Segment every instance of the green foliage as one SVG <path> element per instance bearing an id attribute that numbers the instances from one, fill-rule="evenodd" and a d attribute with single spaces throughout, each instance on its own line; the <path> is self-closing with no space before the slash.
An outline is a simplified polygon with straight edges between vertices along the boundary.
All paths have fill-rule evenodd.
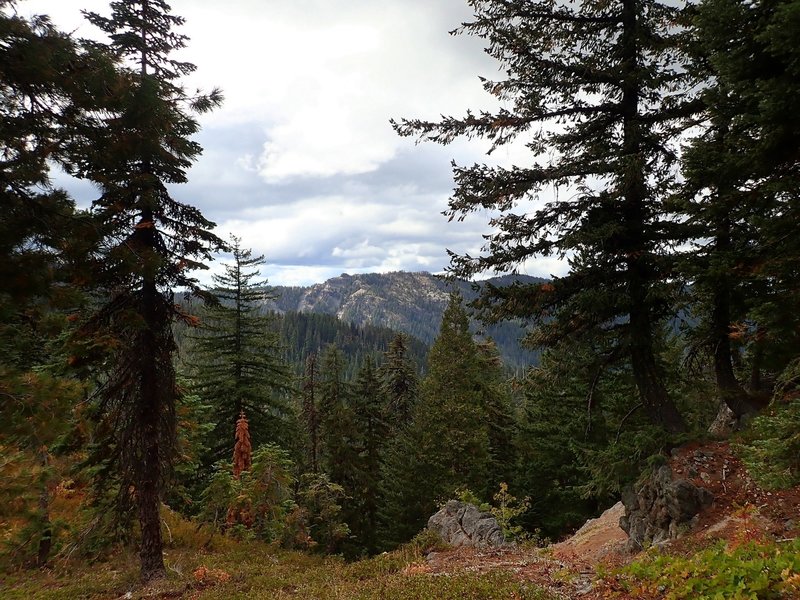
<path id="1" fill-rule="evenodd" d="M 262 303 L 272 297 L 262 281 L 258 281 L 258 268 L 265 263 L 263 256 L 254 257 L 250 250 L 241 248 L 239 239 L 231 236 L 232 261 L 224 265 L 224 273 L 212 276 L 214 286 L 210 291 L 215 300 L 201 312 L 198 334 L 189 336 L 192 341 L 188 362 L 192 389 L 208 407 L 207 420 L 214 425 L 205 441 L 207 449 L 202 461 L 206 466 L 226 457 L 233 439 L 237 419 L 242 411 L 247 415 L 253 447 L 269 443 L 285 442 L 289 409 L 286 397 L 290 387 L 289 368 L 281 361 L 279 339 L 270 329 L 271 317 L 261 314 Z"/>
<path id="2" fill-rule="evenodd" d="M 617 575 L 619 581 L 628 592 L 645 597 L 652 595 L 671 600 L 690 598 L 701 600 L 765 600 L 795 597 L 800 591 L 800 540 L 787 543 L 749 541 L 741 544 L 727 545 L 721 542 L 713 547 L 687 557 L 652 553 L 624 568 Z"/>
<path id="3" fill-rule="evenodd" d="M 308 531 L 309 547 L 316 547 L 327 553 L 333 553 L 349 535 L 349 526 L 343 521 L 342 512 L 342 504 L 346 497 L 345 492 L 342 486 L 331 482 L 326 474 L 303 474 L 300 479 L 297 497 L 297 502 L 302 512 L 297 520 L 302 523 L 304 529 Z"/>
<path id="4" fill-rule="evenodd" d="M 294 507 L 292 499 L 293 475 L 293 465 L 287 452 L 274 445 L 267 445 L 258 448 L 253 454 L 252 470 L 243 472 L 239 478 L 233 476 L 230 463 L 218 462 L 208 487 L 202 493 L 203 509 L 198 518 L 239 539 L 254 537 L 267 542 L 280 541 L 285 537 L 288 516 Z"/>
<path id="5" fill-rule="evenodd" d="M 491 509 L 491 513 L 495 516 L 507 540 L 523 541 L 529 538 L 530 534 L 525 531 L 522 526 L 516 523 L 517 519 L 529 511 L 531 506 L 529 498 L 518 499 L 508 492 L 508 486 L 505 482 L 501 482 L 499 491 L 493 495 L 494 505 Z"/>
<path id="6" fill-rule="evenodd" d="M 391 429 L 395 432 L 406 426 L 410 420 L 413 408 L 417 400 L 419 382 L 417 372 L 409 355 L 409 341 L 407 337 L 398 333 L 392 340 L 384 356 L 384 361 L 379 370 L 379 374 L 382 390 L 388 400 L 387 416 Z"/>
<path id="7" fill-rule="evenodd" d="M 294 366 L 295 372 L 299 375 L 306 360 L 313 353 L 321 356 L 327 347 L 334 345 L 343 353 L 347 367 L 345 375 L 349 379 L 354 377 L 366 358 L 372 358 L 375 363 L 381 362 L 382 355 L 390 350 L 394 340 L 398 334 L 395 330 L 368 323 L 357 324 L 340 319 L 336 315 L 313 312 L 300 312 L 290 310 L 283 313 L 271 313 L 270 330 L 275 332 L 281 341 L 282 358 L 288 364 Z M 418 338 L 404 336 L 404 353 L 415 378 L 420 365 L 424 364 L 429 346 Z M 275 294 L 280 294 L 285 289 L 278 286 L 273 289 Z"/>
<path id="8" fill-rule="evenodd" d="M 765 489 L 784 489 L 800 484 L 800 398 L 799 399 L 776 400 L 759 416 L 755 417 L 743 433 L 741 441 L 733 447 L 747 467 L 750 474 Z"/>
<path id="9" fill-rule="evenodd" d="M 474 505 L 481 511 L 486 512 L 490 511 L 491 505 L 487 502 L 482 501 L 473 491 L 465 487 L 460 487 L 455 490 L 454 495 L 456 499 L 462 502 Z"/>
<path id="10" fill-rule="evenodd" d="M 450 497 L 460 486 L 475 490 L 479 497 L 487 497 L 492 454 L 488 406 L 496 391 L 495 367 L 483 358 L 469 330 L 468 320 L 459 296 L 454 294 L 443 316 L 440 333 L 429 354 L 428 374 L 421 384 L 419 398 L 413 410 L 411 423 L 393 439 L 388 449 L 382 477 L 386 502 L 381 512 L 383 538 L 388 545 L 403 543 L 420 530 L 429 516 L 435 512 L 437 501 Z"/>

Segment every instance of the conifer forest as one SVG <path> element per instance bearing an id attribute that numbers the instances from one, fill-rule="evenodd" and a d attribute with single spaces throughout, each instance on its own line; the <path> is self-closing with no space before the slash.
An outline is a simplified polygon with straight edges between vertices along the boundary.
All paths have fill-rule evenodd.
<path id="1" fill-rule="evenodd" d="M 429 97 L 428 119 L 408 112 L 384 115 L 396 135 L 417 142 L 416 151 L 478 139 L 489 153 L 485 163 L 452 162 L 452 190 L 444 214 L 430 210 L 430 223 L 479 222 L 483 232 L 470 251 L 451 251 L 444 275 L 391 273 L 345 276 L 325 283 L 325 298 L 312 305 L 306 288 L 271 286 L 268 259 L 178 195 L 202 153 L 200 119 L 223 106 L 225 90 L 188 88 L 184 81 L 196 70 L 183 19 L 165 0 L 116 0 L 83 18 L 97 34 L 89 40 L 22 10 L 26 0 L 0 0 L 0 598 L 51 598 L 800 598 L 800 0 L 464 0 L 472 16 L 450 33 L 479 40 L 496 70 L 474 74 L 497 109 L 469 107 L 450 117 Z M 735 487 L 734 471 L 754 482 L 730 519 L 746 519 L 745 536 L 651 556 L 646 549 L 664 541 L 654 534 L 610 568 L 560 567 L 563 578 L 483 567 L 487 554 L 469 554 L 472 568 L 433 578 L 443 557 L 462 557 L 425 525 L 450 500 L 471 504 L 496 518 L 510 556 L 553 557 L 555 545 L 620 501 L 626 506 L 622 528 L 634 539 L 635 497 L 684 456 L 714 456 L 726 452 L 715 496 L 668 533 L 669 539 L 691 534 Z M 565 265 L 561 275 L 529 278 L 524 267 L 547 258 Z M 762 491 L 777 503 L 782 530 L 765 524 L 772 510 L 754 500 Z M 525 151 L 512 165 L 489 159 L 510 146 Z M 56 173 L 70 176 L 84 196 L 55 184 Z M 683 469 L 699 487 L 715 476 Z"/>

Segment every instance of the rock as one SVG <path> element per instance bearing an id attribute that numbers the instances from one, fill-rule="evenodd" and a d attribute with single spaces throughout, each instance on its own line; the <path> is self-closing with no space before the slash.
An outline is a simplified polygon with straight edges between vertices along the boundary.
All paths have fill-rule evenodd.
<path id="1" fill-rule="evenodd" d="M 469 546 L 481 548 L 494 547 L 501 547 L 507 545 L 500 527 L 494 516 L 486 512 L 482 512 L 474 505 L 454 500 L 451 500 L 429 519 L 427 527 L 438 534 L 443 541 L 454 547 Z"/>
<path id="2" fill-rule="evenodd" d="M 626 547 L 630 551 L 637 551 L 648 545 L 657 545 L 670 539 L 674 539 L 690 528 L 693 518 L 705 507 L 711 504 L 713 496 L 707 489 L 696 486 L 686 479 L 674 478 L 671 469 L 667 466 L 662 466 L 641 482 L 623 492 L 622 501 L 625 507 L 625 515 L 620 518 L 620 527 L 630 536 Z"/>
<path id="3" fill-rule="evenodd" d="M 711 435 L 726 439 L 732 432 L 736 430 L 738 424 L 738 420 L 734 412 L 729 408 L 725 402 L 721 402 L 718 411 L 717 415 L 708 430 Z"/>

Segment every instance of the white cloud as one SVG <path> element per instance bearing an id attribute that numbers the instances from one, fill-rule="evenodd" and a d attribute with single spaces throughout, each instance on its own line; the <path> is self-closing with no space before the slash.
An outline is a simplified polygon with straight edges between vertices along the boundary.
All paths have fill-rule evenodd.
<path id="1" fill-rule="evenodd" d="M 184 31 L 191 39 L 181 58 L 199 65 L 187 82 L 188 88 L 221 86 L 226 98 L 222 108 L 202 117 L 204 155 L 189 172 L 190 184 L 173 190 L 178 198 L 201 207 L 207 217 L 220 224 L 216 232 L 223 237 L 232 232 L 269 261 L 262 274 L 277 284 L 308 284 L 347 271 L 442 270 L 448 261 L 446 249 L 478 254 L 490 214 L 481 211 L 461 223 L 450 223 L 439 213 L 446 208 L 450 157 L 462 165 L 485 161 L 486 141 L 460 141 L 442 149 L 429 145 L 414 147 L 413 140 L 399 138 L 390 127 L 388 118 L 415 117 L 433 119 L 493 105 L 481 86 L 477 75 L 494 76 L 498 67 L 482 53 L 482 40 L 447 34 L 470 15 L 466 0 L 228 0 L 170 0 L 174 13 L 186 17 Z M 107 0 L 28 0 L 19 4 L 22 14 L 51 13 L 56 24 L 81 36 L 99 36 L 79 15 L 82 7 L 108 15 Z M 528 166 L 531 158 L 521 142 L 496 151 L 489 162 Z M 538 260 L 525 266 L 530 274 L 549 275 L 564 267 L 555 260 Z M 84 184 L 71 187 L 76 195 L 92 197 Z"/>

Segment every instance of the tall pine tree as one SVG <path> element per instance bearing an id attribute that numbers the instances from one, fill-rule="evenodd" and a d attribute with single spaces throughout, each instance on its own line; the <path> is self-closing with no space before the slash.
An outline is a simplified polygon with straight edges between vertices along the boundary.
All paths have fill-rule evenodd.
<path id="1" fill-rule="evenodd" d="M 270 326 L 270 316 L 263 314 L 263 303 L 271 297 L 263 281 L 258 280 L 258 267 L 265 262 L 263 256 L 253 257 L 251 250 L 241 248 L 239 239 L 231 237 L 232 261 L 224 266 L 224 273 L 212 276 L 214 286 L 210 291 L 217 301 L 204 310 L 201 317 L 201 325 L 192 350 L 193 385 L 197 393 L 210 408 L 210 414 L 214 427 L 209 435 L 207 464 L 212 464 L 224 457 L 235 430 L 237 420 L 242 412 L 247 414 L 253 447 L 258 447 L 266 442 L 280 442 L 289 409 L 285 398 L 290 386 L 289 369 L 280 359 L 279 339 Z"/>
<path id="2" fill-rule="evenodd" d="M 200 126 L 190 113 L 207 111 L 222 101 L 219 92 L 190 96 L 177 81 L 195 69 L 191 64 L 170 59 L 170 53 L 185 47 L 186 37 L 173 31 L 184 19 L 173 15 L 165 0 L 130 0 L 112 2 L 110 18 L 87 12 L 87 18 L 110 37 L 110 51 L 127 61 L 114 92 L 114 104 L 105 116 L 103 129 L 92 137 L 76 173 L 98 185 L 102 193 L 91 207 L 102 239 L 95 254 L 93 284 L 101 304 L 82 329 L 80 338 L 88 354 L 100 349 L 106 358 L 98 367 L 104 371 L 104 382 L 96 392 L 98 456 L 117 478 L 120 504 L 136 504 L 140 529 L 141 578 L 145 581 L 164 576 L 160 511 L 161 497 L 175 458 L 175 410 L 178 393 L 173 364 L 175 345 L 171 324 L 184 317 L 173 300 L 176 287 L 200 292 L 190 272 L 202 266 L 223 243 L 209 231 L 214 225 L 196 209 L 173 199 L 167 186 L 186 182 L 186 171 L 202 150 L 191 138 Z"/>
<path id="3" fill-rule="evenodd" d="M 576 3 L 518 0 L 471 0 L 476 17 L 459 31 L 486 39 L 488 53 L 498 60 L 506 77 L 499 81 L 485 81 L 484 89 L 504 103 L 503 109 L 433 122 L 406 120 L 394 124 L 398 132 L 446 144 L 461 136 L 489 138 L 493 150 L 519 138 L 532 153 L 528 165 L 501 167 L 481 165 L 454 168 L 456 187 L 446 215 L 459 219 L 476 210 L 494 210 L 482 255 L 453 256 L 452 271 L 466 278 L 484 272 L 509 272 L 537 256 L 569 257 L 570 273 L 545 285 L 514 285 L 507 288 L 485 287 L 485 307 L 496 318 L 523 317 L 538 324 L 537 344 L 552 345 L 567 337 L 610 337 L 623 352 L 599 358 L 599 363 L 625 355 L 632 366 L 643 405 L 651 420 L 671 431 L 682 431 L 686 424 L 667 393 L 655 348 L 661 320 L 668 314 L 670 261 L 666 260 L 676 224 L 663 203 L 675 172 L 677 137 L 697 106 L 686 94 L 694 85 L 690 71 L 682 68 L 685 30 L 681 28 L 681 11 L 675 4 L 655 0 L 581 1 Z M 545 192 L 551 199 L 540 202 Z"/>
<path id="4" fill-rule="evenodd" d="M 378 371 L 382 389 L 387 399 L 388 422 L 394 433 L 406 426 L 409 421 L 417 397 L 419 381 L 416 370 L 408 355 L 407 338 L 402 334 L 397 334 L 391 341 L 387 350 L 384 355 L 384 361 Z"/>
<path id="5" fill-rule="evenodd" d="M 437 502 L 452 497 L 458 488 L 466 488 L 488 500 L 491 452 L 486 407 L 485 366 L 469 330 L 468 319 L 458 295 L 453 294 L 443 316 L 440 331 L 429 353 L 428 372 L 420 387 L 420 396 L 413 410 L 410 425 L 400 431 L 388 450 L 383 474 L 384 506 L 381 512 L 382 540 L 389 546 L 406 541 L 420 529 L 435 510 Z"/>

